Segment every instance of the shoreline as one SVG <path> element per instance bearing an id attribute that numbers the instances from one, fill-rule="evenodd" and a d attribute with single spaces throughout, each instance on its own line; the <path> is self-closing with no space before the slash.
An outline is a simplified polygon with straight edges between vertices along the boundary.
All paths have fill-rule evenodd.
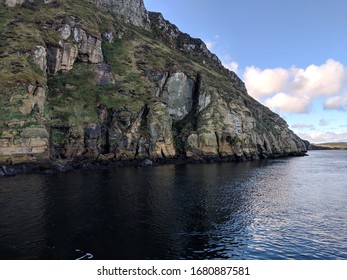
<path id="1" fill-rule="evenodd" d="M 75 170 L 99 170 L 118 167 L 148 167 L 169 164 L 173 164 L 177 165 L 188 164 L 214 163 L 223 162 L 241 162 L 258 161 L 266 159 L 270 159 L 294 157 L 308 156 L 308 152 L 304 153 L 283 155 L 270 155 L 267 157 L 222 157 L 199 157 L 191 158 L 183 157 L 156 159 L 150 158 L 126 160 L 117 160 L 107 161 L 82 159 L 66 160 L 53 160 L 49 159 L 36 162 L 26 162 L 15 164 L 0 163 L 0 178 L 7 177 L 11 177 L 23 174 L 38 174 L 49 175 L 69 172 Z"/>
<path id="2" fill-rule="evenodd" d="M 326 146 L 312 145 L 311 143 L 311 147 L 312 146 L 310 150 L 347 150 L 347 148 L 341 147 L 332 147 Z"/>

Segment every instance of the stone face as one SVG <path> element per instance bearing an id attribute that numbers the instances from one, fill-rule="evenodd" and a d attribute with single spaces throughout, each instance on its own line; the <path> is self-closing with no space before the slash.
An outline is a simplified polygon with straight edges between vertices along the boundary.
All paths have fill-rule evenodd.
<path id="1" fill-rule="evenodd" d="M 112 11 L 122 17 L 125 21 L 134 25 L 142 28 L 149 29 L 150 23 L 149 25 L 149 20 L 147 11 L 144 5 L 143 0 L 92 0 L 92 2 L 98 6 L 100 6 Z"/>
<path id="2" fill-rule="evenodd" d="M 84 30 L 78 27 L 76 27 L 73 34 L 74 40 L 78 45 L 78 56 L 81 61 L 86 62 L 95 63 L 99 63 L 103 62 L 103 55 L 101 45 L 101 40 L 89 34 Z"/>
<path id="3" fill-rule="evenodd" d="M 59 42 L 60 47 L 54 46 L 48 46 L 48 69 L 50 73 L 56 73 L 60 71 L 68 71 L 72 70 L 74 64 L 77 59 L 83 62 L 95 63 L 94 64 L 103 62 L 102 44 L 101 40 L 89 34 L 84 30 L 78 27 L 71 28 L 67 23 L 60 30 L 61 39 Z M 73 43 L 67 41 L 71 36 L 73 34 Z"/>
<path id="4" fill-rule="evenodd" d="M 162 101 L 168 105 L 168 109 L 171 116 L 175 119 L 181 119 L 185 117 L 189 112 L 192 108 L 193 98 L 193 94 L 195 86 L 195 82 L 183 73 L 173 73 L 167 78 L 161 94 Z"/>
<path id="5" fill-rule="evenodd" d="M 193 97 L 196 87 L 196 82 L 192 79 L 182 72 L 175 72 L 171 73 L 167 72 L 154 72 L 149 74 L 149 79 L 153 81 L 156 85 L 155 90 L 155 96 L 160 97 L 163 103 L 167 105 L 171 117 L 176 120 L 180 120 L 184 118 L 192 109 L 193 103 Z"/>
<path id="6" fill-rule="evenodd" d="M 59 43 L 61 47 L 49 46 L 48 51 L 48 68 L 50 73 L 56 73 L 60 71 L 70 71 L 73 67 L 78 55 L 78 49 L 76 45 L 71 43 L 67 43 L 64 41 L 60 41 Z"/>

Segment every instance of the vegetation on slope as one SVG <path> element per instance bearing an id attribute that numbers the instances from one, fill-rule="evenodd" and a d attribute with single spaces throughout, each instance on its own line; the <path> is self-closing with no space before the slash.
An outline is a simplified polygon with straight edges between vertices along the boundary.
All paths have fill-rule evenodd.
<path id="1" fill-rule="evenodd" d="M 324 149 L 343 150 L 347 149 L 347 143 L 345 142 L 327 142 L 329 143 L 324 143 L 312 144 L 312 148 L 313 150 Z"/>
<path id="2" fill-rule="evenodd" d="M 193 38 L 176 30 L 174 35 L 154 23 L 158 14 L 153 15 L 152 29 L 148 30 L 125 23 L 112 12 L 97 8 L 88 1 L 58 0 L 46 5 L 38 0 L 11 8 L 0 7 L 0 67 L 0 136 L 15 145 L 20 145 L 12 139 L 20 139 L 22 131 L 27 128 L 47 129 L 52 147 L 72 147 L 77 150 L 87 149 L 89 144 L 103 153 L 110 153 L 113 148 L 116 157 L 120 149 L 130 149 L 134 156 L 145 154 L 152 156 L 149 145 L 158 150 L 155 154 L 164 157 L 179 153 L 184 154 L 189 136 L 193 145 L 205 145 L 206 153 L 223 156 L 235 153 L 241 158 L 243 154 L 248 157 L 262 153 L 267 156 L 263 146 L 283 154 L 288 154 L 294 146 L 300 142 L 294 137 L 288 141 L 281 141 L 289 135 L 286 124 L 279 116 L 260 104 L 248 95 L 242 81 L 223 67 L 217 57 L 210 53 L 201 40 Z M 157 94 L 159 86 L 163 88 L 161 77 L 181 73 L 194 84 L 192 96 L 192 109 L 181 119 L 170 118 L 166 102 Z M 74 63 L 68 68 L 50 68 L 47 73 L 33 61 L 38 46 L 47 51 L 48 63 L 58 59 L 58 51 L 69 53 L 64 47 L 64 43 L 76 49 L 82 44 L 75 38 L 75 31 L 83 31 L 91 41 L 97 40 L 102 47 L 101 59 L 97 62 L 84 59 L 81 53 L 71 59 Z M 159 117 L 151 115 L 152 124 L 148 123 L 147 114 L 153 108 L 168 121 L 167 127 L 163 128 Z M 97 77 L 103 67 L 111 69 L 108 73 L 112 78 L 111 82 L 100 82 Z M 102 139 L 102 148 L 97 142 L 91 144 L 86 134 L 87 129 L 97 138 L 111 138 L 107 140 Z M 199 108 L 200 95 L 211 99 L 203 109 Z M 35 90 L 31 88 L 41 88 L 43 92 L 40 105 L 38 104 Z M 72 34 L 63 39 L 62 31 L 66 26 Z M 219 141 L 227 142 L 227 148 L 223 143 L 223 151 L 219 152 Z M 113 34 L 113 41 L 104 37 L 105 33 Z M 169 27 L 175 29 L 170 23 L 166 22 Z M 157 101 L 164 106 L 156 106 Z M 44 102 L 44 110 L 39 106 Z M 140 122 L 135 122 L 140 115 Z M 112 129 L 113 136 L 108 135 Z M 103 136 L 98 132 L 101 128 Z"/>

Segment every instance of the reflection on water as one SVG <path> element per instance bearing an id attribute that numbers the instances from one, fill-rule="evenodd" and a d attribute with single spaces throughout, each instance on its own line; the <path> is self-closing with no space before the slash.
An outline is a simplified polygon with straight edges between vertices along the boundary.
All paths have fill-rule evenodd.
<path id="1" fill-rule="evenodd" d="M 314 151 L 309 157 L 291 158 L 255 162 L 190 165 L 168 165 L 146 168 L 123 168 L 98 171 L 79 171 L 48 176 L 28 175 L 0 179 L 0 259 L 219 259 L 347 259 L 347 153 L 340 151 Z"/>

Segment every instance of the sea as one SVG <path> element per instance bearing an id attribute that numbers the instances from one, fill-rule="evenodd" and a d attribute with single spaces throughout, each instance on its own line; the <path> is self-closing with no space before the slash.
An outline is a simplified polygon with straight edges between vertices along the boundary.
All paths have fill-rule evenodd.
<path id="1" fill-rule="evenodd" d="M 149 167 L 121 167 L 102 170 L 80 170 L 50 175 L 37 174 L 0 178 L 0 260 L 68 260 L 83 259 L 106 260 L 174 260 L 200 259 L 265 260 L 334 260 L 347 259 L 347 151 L 309 151 L 308 156 L 272 159 L 248 162 L 165 165 Z"/>

